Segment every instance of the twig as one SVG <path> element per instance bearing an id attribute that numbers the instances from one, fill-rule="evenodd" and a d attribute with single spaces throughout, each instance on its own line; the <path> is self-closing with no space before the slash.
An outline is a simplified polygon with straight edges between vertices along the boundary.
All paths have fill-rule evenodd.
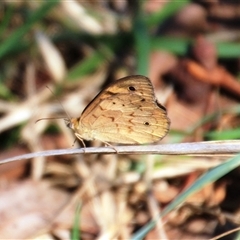
<path id="1" fill-rule="evenodd" d="M 39 152 L 31 153 L 0 160 L 0 164 L 16 161 L 30 159 L 36 157 L 41 157 L 56 156 L 65 155 L 88 154 L 150 154 L 173 155 L 209 155 L 230 155 L 240 153 L 240 140 L 229 140 L 227 141 L 216 141 L 200 142 L 188 143 L 166 144 L 157 145 L 139 146 L 114 146 L 114 149 L 110 147 L 99 147 L 97 148 L 93 147 L 89 148 L 69 149 L 51 150 Z"/>

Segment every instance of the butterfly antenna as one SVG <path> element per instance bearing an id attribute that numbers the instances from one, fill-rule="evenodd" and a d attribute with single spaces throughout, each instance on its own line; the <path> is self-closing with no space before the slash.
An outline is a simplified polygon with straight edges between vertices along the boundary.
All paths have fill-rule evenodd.
<path id="1" fill-rule="evenodd" d="M 44 120 L 55 119 L 64 119 L 64 117 L 51 117 L 49 118 L 41 118 L 35 121 L 35 124 L 40 121 Z"/>
<path id="2" fill-rule="evenodd" d="M 53 95 L 58 102 L 62 108 L 68 119 L 69 121 L 71 119 L 70 115 L 69 115 L 62 104 L 58 98 L 56 98 L 56 97 L 51 89 L 47 86 L 45 87 L 48 88 L 48 89 Z M 57 119 L 61 119 L 59 118 L 54 118 Z"/>

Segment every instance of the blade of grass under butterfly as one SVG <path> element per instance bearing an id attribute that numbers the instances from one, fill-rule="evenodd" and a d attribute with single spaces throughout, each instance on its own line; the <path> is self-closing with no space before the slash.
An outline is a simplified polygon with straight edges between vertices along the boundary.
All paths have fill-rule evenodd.
<path id="1" fill-rule="evenodd" d="M 238 155 L 234 157 L 225 162 L 210 170 L 206 173 L 201 176 L 197 181 L 182 193 L 163 210 L 161 214 L 158 218 L 165 216 L 168 213 L 173 210 L 185 201 L 189 196 L 198 191 L 208 184 L 209 184 L 215 181 L 226 174 L 240 165 L 240 155 Z M 149 231 L 155 227 L 157 219 L 152 221 L 139 230 L 139 231 L 132 236 L 132 240 L 136 240 L 143 239 Z"/>
<path id="2" fill-rule="evenodd" d="M 78 203 L 76 209 L 74 219 L 73 227 L 71 235 L 71 239 L 73 240 L 80 239 L 80 228 L 79 230 L 80 217 L 81 203 Z"/>

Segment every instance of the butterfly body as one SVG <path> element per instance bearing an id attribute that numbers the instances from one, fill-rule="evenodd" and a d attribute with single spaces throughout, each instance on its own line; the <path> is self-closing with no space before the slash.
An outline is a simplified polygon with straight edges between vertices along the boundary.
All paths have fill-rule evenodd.
<path id="1" fill-rule="evenodd" d="M 156 142 L 164 137 L 169 130 L 170 122 L 165 109 L 161 104 L 157 102 L 152 85 L 149 79 L 146 77 L 138 75 L 134 75 L 115 81 L 97 95 L 89 104 L 85 109 L 79 118 L 72 118 L 67 124 L 74 132 L 77 138 L 81 140 L 99 140 L 105 143 L 111 142 L 125 144 L 143 144 Z"/>

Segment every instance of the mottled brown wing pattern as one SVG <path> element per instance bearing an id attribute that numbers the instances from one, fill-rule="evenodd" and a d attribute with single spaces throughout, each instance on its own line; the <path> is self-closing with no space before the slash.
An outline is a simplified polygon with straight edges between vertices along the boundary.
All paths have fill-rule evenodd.
<path id="1" fill-rule="evenodd" d="M 97 133 L 96 135 L 104 136 L 105 141 L 115 141 L 120 138 L 122 143 L 146 143 L 155 142 L 159 140 L 165 136 L 167 132 L 169 127 L 169 122 L 167 117 L 166 119 L 166 112 L 158 107 L 153 101 L 152 103 L 146 102 L 141 102 L 141 97 L 139 100 L 139 96 L 132 96 L 129 102 L 126 102 L 126 98 L 124 95 L 118 97 L 118 103 L 112 104 L 111 110 L 103 111 L 103 113 L 92 125 L 92 131 Z M 108 102 L 112 100 L 114 103 L 115 99 L 108 99 L 108 101 L 104 100 L 100 105 L 104 106 L 106 104 L 110 107 Z M 120 105 L 118 106 L 124 109 L 121 110 L 116 110 L 119 109 L 116 105 Z M 121 103 L 124 103 L 124 107 L 121 107 Z M 110 140 L 110 134 L 112 136 Z M 108 140 L 105 138 L 109 138 Z"/>
<path id="2" fill-rule="evenodd" d="M 117 80 L 112 83 L 98 94 L 86 107 L 82 113 L 81 117 L 85 117 L 89 114 L 91 114 L 94 109 L 97 108 L 99 103 L 105 99 L 119 94 L 131 94 L 144 95 L 146 99 L 147 100 L 152 98 L 153 88 L 151 83 L 150 80 L 146 77 L 139 75 L 133 75 L 135 76 L 130 76 Z M 129 89 L 129 88 L 133 87 L 138 90 L 137 91 L 133 91 Z"/>
<path id="3" fill-rule="evenodd" d="M 131 76 L 118 80 L 113 83 L 99 94 L 96 97 L 86 108 L 79 119 L 79 124 L 84 129 L 88 131 L 91 138 L 100 140 L 104 142 L 129 143 L 129 144 L 140 143 L 150 143 L 158 141 L 165 136 L 169 129 L 170 122 L 167 116 L 165 108 L 158 103 L 155 97 L 152 85 L 149 79 L 143 76 Z"/>

